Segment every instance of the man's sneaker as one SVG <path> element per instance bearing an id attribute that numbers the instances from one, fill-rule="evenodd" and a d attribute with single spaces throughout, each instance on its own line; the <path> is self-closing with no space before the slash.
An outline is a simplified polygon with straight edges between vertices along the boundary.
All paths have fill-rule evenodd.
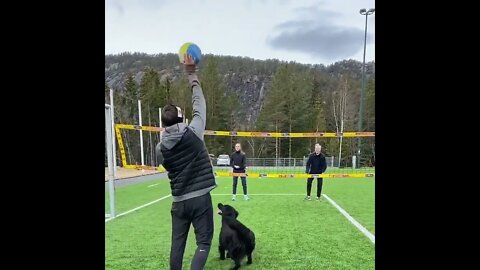
<path id="1" fill-rule="evenodd" d="M 236 201 L 236 195 L 233 195 L 232 197 L 232 201 Z"/>
<path id="2" fill-rule="evenodd" d="M 304 199 L 310 201 L 311 201 L 311 198 L 312 197 L 308 196 Z"/>
<path id="3" fill-rule="evenodd" d="M 320 197 L 316 197 L 316 200 L 319 201 L 320 201 Z"/>
<path id="4" fill-rule="evenodd" d="M 244 200 L 248 201 L 249 199 L 248 195 L 244 195 Z"/>

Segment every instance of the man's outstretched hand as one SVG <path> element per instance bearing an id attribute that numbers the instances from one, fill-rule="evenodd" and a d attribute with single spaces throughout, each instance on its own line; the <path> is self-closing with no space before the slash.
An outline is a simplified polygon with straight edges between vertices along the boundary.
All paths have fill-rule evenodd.
<path id="1" fill-rule="evenodd" d="M 195 72 L 196 67 L 195 62 L 192 56 L 188 54 L 184 54 L 184 63 L 185 71 L 189 74 L 191 74 Z"/>

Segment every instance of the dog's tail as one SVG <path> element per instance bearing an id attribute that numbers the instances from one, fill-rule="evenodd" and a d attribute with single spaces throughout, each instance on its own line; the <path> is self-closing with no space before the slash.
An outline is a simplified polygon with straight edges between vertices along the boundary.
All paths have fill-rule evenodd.
<path id="1" fill-rule="evenodd" d="M 250 230 L 250 236 L 252 240 L 251 242 L 252 244 L 252 250 L 255 249 L 256 243 L 255 239 L 255 235 L 252 230 L 251 232 Z"/>

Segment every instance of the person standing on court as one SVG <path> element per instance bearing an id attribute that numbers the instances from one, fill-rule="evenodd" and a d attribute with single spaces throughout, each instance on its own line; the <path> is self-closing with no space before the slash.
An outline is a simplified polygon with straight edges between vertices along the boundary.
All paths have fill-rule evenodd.
<path id="1" fill-rule="evenodd" d="M 327 167 L 325 156 L 321 152 L 321 146 L 317 143 L 315 146 L 315 151 L 309 155 L 308 160 L 306 166 L 306 174 L 320 174 L 324 173 Z M 316 200 L 320 200 L 320 198 L 323 182 L 323 178 L 317 177 L 317 196 Z M 307 195 L 306 200 L 311 200 L 310 193 L 311 195 L 312 183 L 314 178 L 307 178 Z"/>
<path id="2" fill-rule="evenodd" d="M 156 147 L 157 159 L 168 172 L 173 201 L 171 210 L 172 222 L 172 233 L 170 257 L 170 270 L 181 270 L 186 243 L 191 224 L 193 225 L 197 248 L 192 260 L 190 270 L 203 270 L 210 250 L 214 229 L 212 200 L 210 191 L 217 187 L 210 158 L 204 142 L 204 133 L 206 122 L 206 102 L 198 79 L 195 73 L 196 66 L 193 58 L 189 55 L 185 55 L 184 67 L 188 77 L 192 98 L 193 116 L 190 125 L 183 123 L 183 115 L 180 107 L 170 104 L 163 107 L 161 117 L 162 124 L 165 128 L 161 142 Z"/>
<path id="3" fill-rule="evenodd" d="M 240 143 L 236 143 L 235 148 L 235 152 L 232 153 L 230 159 L 230 165 L 233 169 L 233 173 L 245 173 L 246 171 L 246 157 L 245 153 L 241 150 L 241 145 Z M 244 200 L 249 200 L 248 194 L 247 191 L 247 187 L 246 176 L 241 176 L 242 185 L 243 189 L 244 196 Z M 232 201 L 236 201 L 236 194 L 237 188 L 238 176 L 233 176 L 233 190 Z"/>

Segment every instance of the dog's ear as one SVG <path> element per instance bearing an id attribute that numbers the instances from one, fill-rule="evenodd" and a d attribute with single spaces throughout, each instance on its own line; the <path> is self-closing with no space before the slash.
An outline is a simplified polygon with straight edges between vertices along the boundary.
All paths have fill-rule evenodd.
<path id="1" fill-rule="evenodd" d="M 217 207 L 220 209 L 222 209 L 223 208 L 223 204 L 222 203 L 218 203 Z"/>
<path id="2" fill-rule="evenodd" d="M 235 210 L 234 209 L 235 214 L 235 218 L 237 218 L 239 215 L 239 213 Z"/>

